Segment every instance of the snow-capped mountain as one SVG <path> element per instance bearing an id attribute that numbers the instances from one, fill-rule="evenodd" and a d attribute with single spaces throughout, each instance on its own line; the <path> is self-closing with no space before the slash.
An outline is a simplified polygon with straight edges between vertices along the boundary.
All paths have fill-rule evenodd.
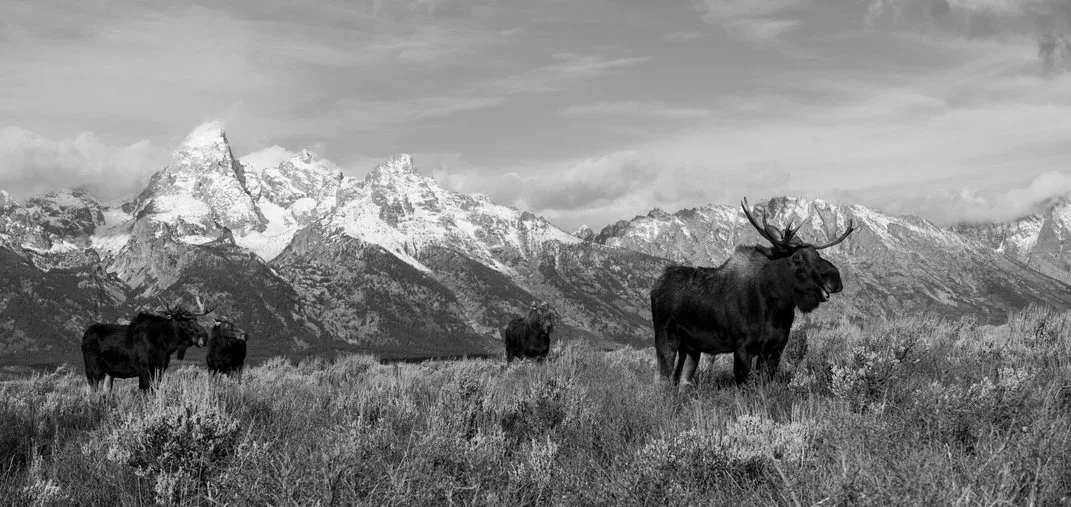
<path id="1" fill-rule="evenodd" d="M 135 200 L 133 213 L 136 219 L 147 218 L 174 226 L 184 242 L 203 243 L 207 237 L 215 237 L 223 227 L 239 233 L 264 230 L 266 220 L 260 211 L 246 186 L 245 168 L 234 159 L 225 134 L 217 123 L 208 123 L 198 127 L 185 139 L 166 167 L 153 175 L 148 186 Z"/>
<path id="2" fill-rule="evenodd" d="M 954 228 L 957 232 L 976 239 L 1012 259 L 1026 264 L 1033 269 L 1071 285 L 1071 198 L 1062 198 L 1048 202 L 1043 212 L 1021 218 L 1010 223 L 996 224 L 980 224 L 964 225 Z"/>
<path id="3" fill-rule="evenodd" d="M 489 352 L 498 349 L 498 329 L 536 299 L 549 299 L 560 308 L 562 335 L 639 343 L 647 337 L 640 318 L 646 287 L 661 268 L 660 260 L 624 250 L 587 244 L 530 213 L 495 204 L 486 197 L 449 192 L 419 172 L 410 156 L 400 153 L 376 167 L 365 178 L 344 178 L 339 167 L 306 150 L 294 153 L 279 149 L 235 161 L 225 133 L 214 123 L 197 127 L 180 145 L 165 168 L 154 175 L 146 188 L 130 203 L 106 205 L 91 199 L 69 208 L 86 212 L 89 222 L 59 228 L 49 244 L 30 240 L 54 224 L 5 199 L 5 244 L 22 253 L 74 240 L 88 256 L 78 265 L 96 285 L 120 294 L 103 302 L 120 314 L 151 305 L 159 295 L 191 301 L 194 295 L 225 306 L 227 312 L 277 353 L 299 353 L 326 348 L 362 350 L 400 355 Z M 69 322 L 70 340 L 50 348 L 76 350 L 77 337 L 92 316 L 84 315 Z M 597 265 L 585 268 L 579 259 L 599 257 Z M 35 265 L 44 278 L 55 265 Z M 95 299 L 88 283 L 84 297 Z"/>
<path id="4" fill-rule="evenodd" d="M 648 290 L 668 262 L 718 266 L 738 244 L 763 242 L 737 207 L 710 205 L 669 214 L 660 210 L 606 227 L 597 234 L 584 226 L 571 235 L 536 215 L 494 203 L 485 196 L 448 191 L 420 171 L 409 155 L 397 154 L 375 167 L 364 178 L 346 177 L 340 167 L 308 150 L 294 152 L 275 147 L 235 160 L 226 135 L 217 123 L 196 127 L 142 192 L 128 203 L 101 203 L 82 191 L 56 192 L 19 203 L 0 192 L 0 270 L 7 274 L 0 297 L 0 362 L 13 362 L 25 351 L 70 360 L 77 357 L 80 334 L 89 323 L 127 317 L 136 309 L 156 306 L 158 297 L 190 303 L 196 295 L 212 303 L 251 333 L 250 357 L 336 350 L 355 350 L 402 356 L 499 352 L 498 329 L 535 300 L 549 301 L 559 315 L 557 338 L 583 338 L 604 346 L 650 344 Z M 1038 301 L 1071 307 L 1071 287 L 1054 278 L 1070 279 L 1064 246 L 1071 205 L 1057 206 L 1047 215 L 1000 226 L 946 229 L 913 216 L 891 217 L 862 206 L 784 198 L 758 203 L 773 224 L 802 223 L 801 237 L 817 243 L 840 234 L 851 219 L 859 228 L 847 241 L 822 253 L 840 267 L 846 288 L 813 318 L 861 320 L 890 313 L 929 310 L 1001 321 L 1004 311 Z"/>
<path id="5" fill-rule="evenodd" d="M 102 205 L 87 193 L 81 190 L 52 192 L 32 198 L 21 204 L 5 194 L 0 205 L 0 245 L 6 246 L 37 265 L 52 268 L 68 267 L 81 265 L 96 261 L 94 253 L 89 248 L 96 228 L 105 224 Z"/>

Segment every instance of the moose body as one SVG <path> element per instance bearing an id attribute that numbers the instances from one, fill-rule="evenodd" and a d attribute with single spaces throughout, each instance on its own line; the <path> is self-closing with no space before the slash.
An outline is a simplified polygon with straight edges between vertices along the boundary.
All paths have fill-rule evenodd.
<path id="1" fill-rule="evenodd" d="M 114 378 L 138 378 L 140 390 L 149 390 L 168 367 L 171 355 L 175 353 L 180 360 L 184 358 L 186 349 L 191 346 L 204 347 L 208 334 L 197 322 L 195 318 L 208 312 L 197 314 L 181 308 L 175 309 L 167 308 L 163 314 L 140 312 L 129 325 L 105 324 L 92 324 L 84 333 L 81 347 L 85 364 L 86 375 L 90 386 L 96 390 L 105 377 L 109 377 L 107 387 L 111 389 Z"/>
<path id="2" fill-rule="evenodd" d="M 554 323 L 552 311 L 547 303 L 539 305 L 534 303 L 525 316 L 512 319 L 505 328 L 501 329 L 501 335 L 505 344 L 507 362 L 511 362 L 515 358 L 529 358 L 541 361 L 548 355 L 550 348 L 550 335 L 554 328 Z"/>
<path id="3" fill-rule="evenodd" d="M 207 366 L 210 372 L 230 375 L 236 373 L 240 374 L 243 368 L 246 355 L 246 346 L 247 334 L 243 330 L 236 328 L 229 320 L 217 320 L 211 331 L 206 358 Z"/>
<path id="4" fill-rule="evenodd" d="M 783 233 L 765 223 L 760 227 L 747 208 L 745 199 L 744 212 L 750 222 L 774 247 L 738 246 L 730 257 L 719 267 L 667 266 L 650 292 L 657 359 L 661 375 L 676 384 L 690 385 L 702 354 L 732 353 L 734 357 L 734 375 L 736 382 L 743 383 L 750 373 L 752 360 L 756 360 L 758 369 L 768 376 L 776 372 L 794 320 L 796 308 L 807 314 L 814 310 L 832 294 L 844 289 L 838 269 L 816 252 L 843 241 L 854 229 L 852 223 L 840 238 L 822 246 L 815 246 L 799 241 L 790 225 Z"/>

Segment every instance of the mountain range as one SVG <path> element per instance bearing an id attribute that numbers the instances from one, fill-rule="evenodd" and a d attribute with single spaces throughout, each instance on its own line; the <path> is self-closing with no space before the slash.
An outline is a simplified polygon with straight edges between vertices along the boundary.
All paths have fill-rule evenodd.
<path id="1" fill-rule="evenodd" d="M 597 233 L 585 227 L 571 234 L 529 212 L 497 204 L 482 195 L 450 192 L 419 171 L 409 155 L 394 155 L 361 178 L 345 177 L 341 168 L 309 151 L 266 150 L 240 160 L 233 155 L 225 131 L 210 122 L 192 131 L 140 193 L 129 199 L 103 203 L 82 190 L 61 190 L 19 202 L 0 192 L 0 364 L 42 364 L 80 360 L 80 336 L 88 324 L 130 318 L 136 310 L 202 297 L 249 332 L 251 358 L 360 351 L 399 357 L 498 353 L 502 349 L 498 329 L 534 301 L 548 301 L 559 316 L 557 338 L 589 340 L 599 347 L 650 344 L 648 289 L 668 263 L 716 266 L 726 259 L 736 245 L 763 242 L 737 206 L 710 205 L 669 213 L 658 210 L 613 224 Z M 1071 308 L 1071 249 L 1065 242 L 1071 232 L 1071 200 L 1053 201 L 1043 213 L 1008 223 L 938 226 L 915 216 L 890 216 L 863 206 L 777 196 L 756 204 L 773 225 L 802 224 L 800 236 L 817 243 L 840 234 L 850 219 L 859 229 L 843 243 L 822 252 L 841 269 L 846 289 L 808 317 L 808 321 L 862 321 L 905 312 L 932 311 L 951 316 L 971 315 L 988 322 L 1001 323 L 1010 311 L 1035 302 Z"/>

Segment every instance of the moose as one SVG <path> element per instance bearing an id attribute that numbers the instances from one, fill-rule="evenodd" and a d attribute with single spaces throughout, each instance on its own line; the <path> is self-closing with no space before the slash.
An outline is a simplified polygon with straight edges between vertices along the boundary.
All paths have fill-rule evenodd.
<path id="1" fill-rule="evenodd" d="M 532 358 L 541 363 L 548 354 L 550 349 L 550 335 L 554 328 L 554 316 L 549 304 L 544 302 L 540 304 L 534 301 L 525 316 L 512 319 L 500 332 L 506 347 L 506 358 L 508 364 L 515 358 Z"/>
<path id="2" fill-rule="evenodd" d="M 212 313 L 213 309 L 206 310 L 199 296 L 196 300 L 199 312 L 195 313 L 180 305 L 172 306 L 160 301 L 164 308 L 161 313 L 141 312 L 127 325 L 97 323 L 89 326 L 83 336 L 81 348 L 83 353 L 86 374 L 90 387 L 95 390 L 107 376 L 107 388 L 111 390 L 114 378 L 139 378 L 139 390 L 147 391 L 159 380 L 169 364 L 171 355 L 177 352 L 178 359 L 183 359 L 187 348 L 193 345 L 204 348 L 208 334 L 197 322 L 197 318 Z"/>
<path id="3" fill-rule="evenodd" d="M 206 358 L 207 366 L 210 372 L 228 375 L 240 374 L 243 368 L 246 355 L 247 333 L 243 330 L 236 327 L 226 316 L 221 316 L 215 320 L 215 324 L 211 331 Z"/>
<path id="4" fill-rule="evenodd" d="M 786 346 L 797 308 L 804 313 L 812 312 L 832 294 L 843 290 L 840 272 L 834 265 L 819 255 L 818 251 L 842 243 L 856 228 L 850 219 L 844 234 L 834 240 L 818 246 L 801 241 L 790 222 L 782 232 L 767 223 L 764 210 L 761 227 L 752 214 L 745 198 L 741 204 L 747 220 L 771 245 L 737 246 L 731 256 L 719 267 L 667 266 L 650 291 L 651 309 L 659 374 L 665 379 L 672 377 L 672 385 L 690 386 L 702 353 L 715 354 L 731 352 L 734 356 L 734 377 L 737 384 L 746 382 L 752 368 L 752 359 L 756 359 L 757 367 L 767 378 L 776 373 L 782 352 Z"/>

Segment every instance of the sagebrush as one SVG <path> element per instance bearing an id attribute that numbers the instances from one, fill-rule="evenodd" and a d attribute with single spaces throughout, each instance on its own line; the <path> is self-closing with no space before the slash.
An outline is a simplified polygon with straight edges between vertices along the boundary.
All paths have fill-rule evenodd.
<path id="1" fill-rule="evenodd" d="M 658 380 L 652 349 L 600 352 L 575 342 L 556 348 L 544 364 L 475 360 L 383 365 L 366 355 L 293 363 L 279 357 L 248 369 L 240 382 L 190 367 L 169 371 L 156 393 L 141 396 L 130 383 L 109 394 L 89 392 L 79 371 L 69 368 L 2 386 L 0 408 L 0 499 L 12 505 L 353 505 L 585 505 L 714 504 L 860 505 L 1067 504 L 1071 487 L 1071 315 L 1033 307 L 996 326 L 924 316 L 875 323 L 795 330 L 779 379 L 734 386 L 727 357 L 703 363 L 697 389 L 679 394 Z"/>

